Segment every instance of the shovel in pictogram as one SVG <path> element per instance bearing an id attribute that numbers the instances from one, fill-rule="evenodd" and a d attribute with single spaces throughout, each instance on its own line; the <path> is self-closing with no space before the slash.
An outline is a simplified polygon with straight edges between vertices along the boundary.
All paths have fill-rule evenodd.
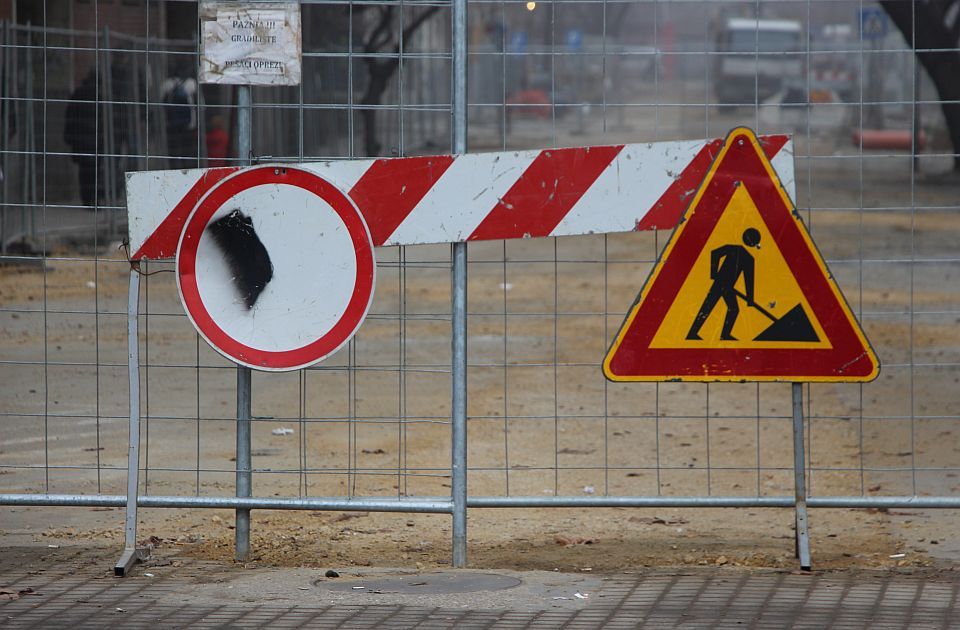
<path id="1" fill-rule="evenodd" d="M 751 304 L 747 301 L 747 296 L 735 289 L 735 294 L 773 322 L 753 339 L 756 341 L 785 342 L 816 342 L 820 340 L 801 304 L 797 304 L 779 319 L 762 307 L 755 303 Z"/>

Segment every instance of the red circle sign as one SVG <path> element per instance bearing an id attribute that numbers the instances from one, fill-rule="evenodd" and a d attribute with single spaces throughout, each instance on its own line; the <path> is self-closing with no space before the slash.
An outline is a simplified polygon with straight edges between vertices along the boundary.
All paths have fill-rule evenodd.
<path id="1" fill-rule="evenodd" d="M 243 170 L 219 183 L 200 200 L 185 224 L 176 253 L 177 285 L 186 313 L 198 331 L 216 350 L 233 361 L 259 370 L 294 370 L 314 364 L 335 352 L 354 335 L 368 312 L 374 289 L 375 264 L 372 240 L 364 219 L 350 198 L 323 178 L 304 170 L 282 166 L 265 166 Z M 250 260 L 255 259 L 267 281 L 259 283 L 256 295 L 244 294 L 240 278 L 249 270 Z M 222 240 L 217 231 L 225 218 L 238 219 L 229 225 L 240 230 Z M 261 251 L 260 259 L 250 252 Z"/>

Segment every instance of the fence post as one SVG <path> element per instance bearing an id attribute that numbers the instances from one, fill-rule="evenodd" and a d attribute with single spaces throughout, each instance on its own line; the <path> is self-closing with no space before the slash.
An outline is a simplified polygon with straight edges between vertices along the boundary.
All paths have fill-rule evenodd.
<path id="1" fill-rule="evenodd" d="M 466 567 L 467 435 L 467 244 L 462 242 L 452 244 L 452 470 L 451 492 L 453 504 L 453 516 L 452 565 L 457 568 Z M 467 150 L 467 83 L 466 78 L 467 56 L 467 0 L 452 0 L 452 149 L 454 154 L 464 154 Z"/>
<path id="2" fill-rule="evenodd" d="M 114 568 L 114 574 L 119 577 L 125 576 L 136 562 L 143 559 L 144 553 L 136 547 L 138 499 L 139 482 L 140 403 L 139 341 L 138 330 L 140 273 L 137 263 L 132 263 L 130 272 L 128 300 L 128 362 L 129 384 L 129 426 L 128 449 L 127 496 L 125 519 L 125 544 L 123 553 Z"/>
<path id="3" fill-rule="evenodd" d="M 795 533 L 796 555 L 803 570 L 809 570 L 811 566 L 806 499 L 804 430 L 802 400 L 802 383 L 792 383 L 792 390 L 793 430 L 794 449 L 795 501 Z"/>
<path id="4" fill-rule="evenodd" d="M 237 366 L 237 418 L 236 449 L 236 497 L 252 497 L 251 426 L 251 418 L 252 376 L 250 367 Z M 241 164 L 248 165 L 251 153 L 252 141 L 251 87 L 241 84 L 238 88 L 237 126 L 238 130 L 238 152 Z M 250 533 L 250 509 L 236 509 L 235 556 L 237 561 L 246 561 L 249 555 Z"/>

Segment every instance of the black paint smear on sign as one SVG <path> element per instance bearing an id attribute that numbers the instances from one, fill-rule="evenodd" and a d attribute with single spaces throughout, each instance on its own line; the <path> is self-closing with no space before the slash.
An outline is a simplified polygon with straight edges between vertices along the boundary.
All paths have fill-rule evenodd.
<path id="1" fill-rule="evenodd" d="M 268 252 L 256 233 L 250 217 L 236 209 L 229 214 L 210 224 L 207 229 L 222 252 L 232 272 L 234 285 L 247 309 L 251 309 L 266 286 L 273 276 L 273 266 Z"/>

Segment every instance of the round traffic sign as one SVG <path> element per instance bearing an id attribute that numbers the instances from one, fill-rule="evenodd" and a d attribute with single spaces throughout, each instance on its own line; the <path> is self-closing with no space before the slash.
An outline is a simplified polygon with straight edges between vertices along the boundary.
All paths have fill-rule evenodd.
<path id="1" fill-rule="evenodd" d="M 198 203 L 187 220 L 178 245 L 176 263 L 178 289 L 186 312 L 197 330 L 216 350 L 233 361 L 261 370 L 292 370 L 312 365 L 335 352 L 353 336 L 367 314 L 374 292 L 375 263 L 371 236 L 362 215 L 349 197 L 324 179 L 305 170 L 283 166 L 263 166 L 240 171 L 216 185 Z"/>

